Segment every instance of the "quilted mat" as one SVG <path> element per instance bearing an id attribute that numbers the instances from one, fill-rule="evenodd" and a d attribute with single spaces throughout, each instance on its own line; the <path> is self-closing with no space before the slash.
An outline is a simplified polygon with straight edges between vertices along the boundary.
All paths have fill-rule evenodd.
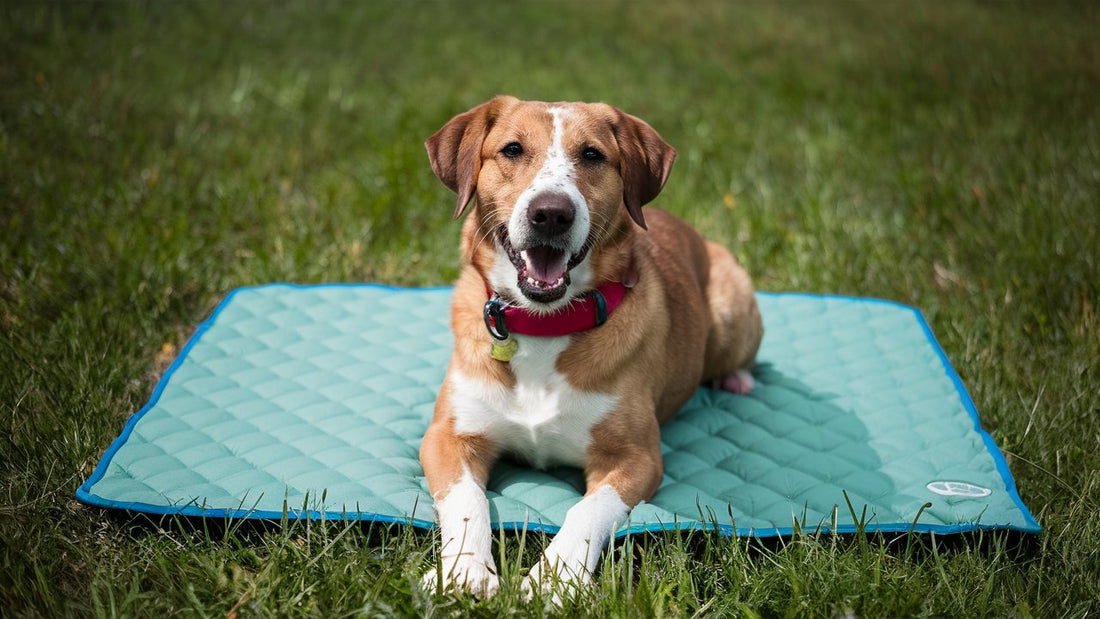
<path id="1" fill-rule="evenodd" d="M 132 416 L 76 496 L 87 504 L 130 511 L 221 518 L 345 518 L 432 526 L 434 514 L 417 456 L 450 353 L 449 308 L 451 289 L 400 289 L 367 284 L 303 286 L 278 284 L 234 290 L 202 325 L 160 381 L 147 405 Z M 654 499 L 635 508 L 619 532 L 707 527 L 727 534 L 769 536 L 790 534 L 794 529 L 909 531 L 948 533 L 994 528 L 1037 533 L 1039 526 L 1020 498 L 1004 457 L 980 424 L 974 404 L 917 310 L 878 300 L 792 294 L 759 294 L 766 330 L 751 396 L 739 396 L 703 388 L 661 432 L 666 475 Z M 583 491 L 583 475 L 574 468 L 534 470 L 504 461 L 492 471 L 488 492 L 495 527 L 555 531 Z"/>

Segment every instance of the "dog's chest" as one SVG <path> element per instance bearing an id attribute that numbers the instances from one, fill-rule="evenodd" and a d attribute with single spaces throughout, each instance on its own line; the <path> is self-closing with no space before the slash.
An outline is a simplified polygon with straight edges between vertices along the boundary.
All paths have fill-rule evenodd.
<path id="1" fill-rule="evenodd" d="M 583 466 L 586 449 L 591 441 L 591 429 L 610 412 L 617 402 L 617 397 L 603 393 L 579 391 L 571 386 L 566 378 L 555 370 L 556 358 L 569 344 L 569 337 L 531 337 L 517 336 L 520 348 L 510 362 L 516 381 L 514 387 L 509 388 L 499 383 L 464 375 L 456 371 L 452 376 L 452 406 L 455 417 L 455 431 L 460 434 L 467 433 L 487 436 L 507 451 L 515 454 L 537 467 L 561 464 Z"/>

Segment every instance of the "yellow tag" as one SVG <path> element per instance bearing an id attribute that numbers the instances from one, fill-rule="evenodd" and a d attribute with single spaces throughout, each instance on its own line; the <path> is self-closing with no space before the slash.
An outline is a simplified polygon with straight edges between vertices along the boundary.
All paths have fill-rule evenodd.
<path id="1" fill-rule="evenodd" d="M 518 341 L 510 335 L 504 341 L 493 339 L 490 351 L 490 355 L 493 359 L 504 362 L 509 362 L 518 349 Z"/>

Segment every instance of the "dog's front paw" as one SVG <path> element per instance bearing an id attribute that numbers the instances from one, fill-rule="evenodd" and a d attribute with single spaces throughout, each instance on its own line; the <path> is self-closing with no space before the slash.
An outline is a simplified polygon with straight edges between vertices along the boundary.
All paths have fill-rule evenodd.
<path id="1" fill-rule="evenodd" d="M 421 577 L 421 589 L 430 593 L 452 590 L 468 593 L 480 599 L 486 599 L 496 594 L 499 588 L 499 580 L 494 563 L 491 558 L 480 559 L 467 555 L 461 555 L 454 557 L 445 557 L 440 564 L 433 567 Z"/>
<path id="2" fill-rule="evenodd" d="M 537 595 L 546 596 L 553 605 L 561 607 L 563 600 L 580 591 L 592 581 L 592 574 L 582 566 L 569 566 L 564 560 L 556 560 L 552 565 L 545 557 L 532 567 L 522 584 L 522 591 L 525 599 L 529 601 Z"/>

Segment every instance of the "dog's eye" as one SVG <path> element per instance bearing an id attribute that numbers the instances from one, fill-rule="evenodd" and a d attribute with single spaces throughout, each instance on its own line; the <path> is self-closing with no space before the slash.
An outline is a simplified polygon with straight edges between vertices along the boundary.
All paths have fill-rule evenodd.
<path id="1" fill-rule="evenodd" d="M 590 162 L 604 161 L 605 157 L 601 151 L 594 147 L 588 146 L 583 149 L 581 153 L 583 160 Z"/>
<path id="2" fill-rule="evenodd" d="M 510 142 L 500 151 L 504 156 L 513 159 L 520 157 L 524 151 L 522 145 L 517 142 Z"/>

